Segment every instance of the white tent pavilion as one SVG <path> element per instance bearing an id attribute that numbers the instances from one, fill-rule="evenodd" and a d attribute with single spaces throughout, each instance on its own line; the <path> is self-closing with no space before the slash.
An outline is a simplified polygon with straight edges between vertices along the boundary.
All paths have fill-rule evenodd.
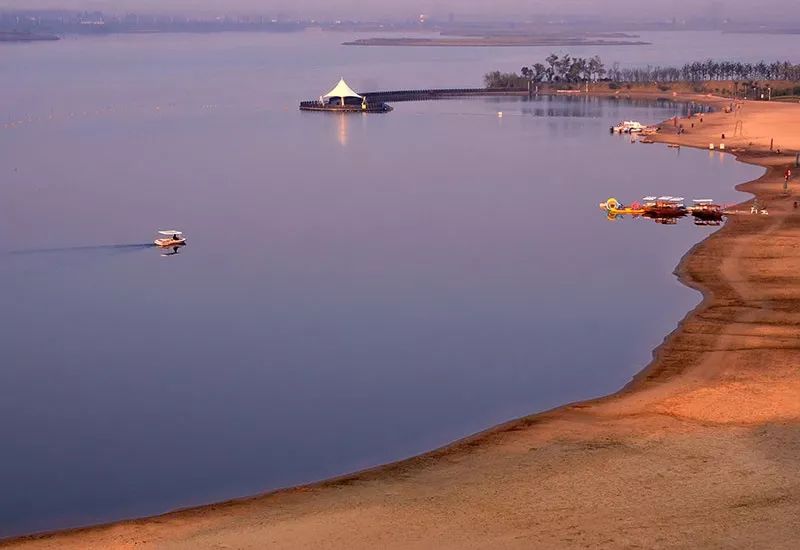
<path id="1" fill-rule="evenodd" d="M 331 104 L 333 100 L 338 99 L 342 107 L 348 104 L 356 104 L 364 102 L 364 97 L 358 94 L 341 78 L 338 84 L 329 92 L 323 96 L 323 103 Z"/>

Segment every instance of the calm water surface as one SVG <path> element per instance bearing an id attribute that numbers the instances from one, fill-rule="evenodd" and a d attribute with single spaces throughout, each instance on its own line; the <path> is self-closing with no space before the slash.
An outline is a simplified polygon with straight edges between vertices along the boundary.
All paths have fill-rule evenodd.
<path id="1" fill-rule="evenodd" d="M 700 296 L 678 284 L 671 273 L 682 254 L 711 231 L 685 222 L 669 228 L 644 220 L 606 221 L 596 204 L 610 196 L 629 201 L 650 193 L 737 200 L 732 184 L 758 176 L 759 170 L 712 153 L 633 144 L 608 134 L 608 126 L 626 117 L 654 123 L 686 107 L 566 98 L 472 100 L 399 104 L 393 114 L 346 117 L 297 112 L 297 100 L 316 97 L 343 75 L 360 89 L 477 84 L 483 71 L 518 67 L 517 56 L 541 57 L 541 49 L 337 48 L 347 36 L 313 35 L 125 36 L 1 48 L 0 79 L 4 84 L 0 132 L 0 352 L 0 536 L 143 515 L 305 482 L 413 455 L 513 417 L 613 391 L 626 383 Z M 170 258 L 145 245 L 165 226 L 186 230 L 190 244 Z M 679 48 L 599 50 L 607 58 L 664 55 L 660 62 L 683 62 Z M 684 44 L 669 34 L 663 44 Z"/>

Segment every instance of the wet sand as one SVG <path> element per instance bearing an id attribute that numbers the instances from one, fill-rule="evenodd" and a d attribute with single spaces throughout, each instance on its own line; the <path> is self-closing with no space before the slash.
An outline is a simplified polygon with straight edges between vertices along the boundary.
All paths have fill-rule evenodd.
<path id="1" fill-rule="evenodd" d="M 322 483 L 251 498 L 105 526 L 8 541 L 0 547 L 39 548 L 461 548 L 796 548 L 800 532 L 800 209 L 793 209 L 794 197 L 782 196 L 783 171 L 795 157 L 768 151 L 771 138 L 783 150 L 800 151 L 800 104 L 748 103 L 733 112 L 704 115 L 704 122 L 683 120 L 686 133 L 673 136 L 667 124 L 657 139 L 706 148 L 726 133 L 726 148 L 737 149 L 741 160 L 767 167 L 766 175 L 739 188 L 756 195 L 769 216 L 738 215 L 685 256 L 676 272 L 683 282 L 704 292 L 705 299 L 657 351 L 650 365 L 618 394 L 517 420 L 419 457 Z M 742 121 L 743 136 L 732 138 L 737 121 Z"/>

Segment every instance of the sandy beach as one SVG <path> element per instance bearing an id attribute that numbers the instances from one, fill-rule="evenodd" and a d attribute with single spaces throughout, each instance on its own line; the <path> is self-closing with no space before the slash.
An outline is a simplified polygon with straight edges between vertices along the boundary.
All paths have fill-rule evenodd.
<path id="1" fill-rule="evenodd" d="M 677 122 L 687 130 L 679 136 L 669 123 L 656 139 L 704 149 L 722 143 L 741 160 L 766 167 L 765 176 L 738 187 L 757 196 L 769 216 L 733 215 L 722 229 L 687 253 L 676 271 L 682 282 L 703 292 L 704 300 L 654 354 L 654 360 L 625 388 L 610 397 L 571 405 L 511 422 L 419 457 L 329 481 L 250 498 L 105 526 L 6 541 L 1 548 L 467 548 L 797 548 L 800 537 L 800 278 L 800 212 L 792 203 L 800 194 L 800 176 L 792 180 L 790 198 L 782 194 L 784 172 L 800 149 L 800 104 L 743 102 L 728 113 L 720 110 L 731 101 L 702 97 L 721 111 Z"/>

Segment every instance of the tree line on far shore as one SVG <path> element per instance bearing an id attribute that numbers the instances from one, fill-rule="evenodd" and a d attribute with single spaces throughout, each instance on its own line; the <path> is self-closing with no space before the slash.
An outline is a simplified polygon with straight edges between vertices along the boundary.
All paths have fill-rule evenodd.
<path id="1" fill-rule="evenodd" d="M 505 73 L 498 71 L 489 72 L 483 77 L 487 88 L 527 89 L 530 84 L 547 83 L 576 83 L 604 81 L 614 83 L 662 83 L 716 81 L 730 80 L 735 81 L 778 80 L 794 82 L 800 81 L 800 64 L 795 65 L 787 61 L 748 63 L 709 60 L 701 62 L 688 63 L 680 67 L 660 66 L 649 66 L 641 68 L 621 68 L 617 62 L 607 69 L 598 55 L 591 58 L 572 57 L 568 54 L 561 56 L 552 53 L 544 61 L 523 67 L 519 73 Z"/>

